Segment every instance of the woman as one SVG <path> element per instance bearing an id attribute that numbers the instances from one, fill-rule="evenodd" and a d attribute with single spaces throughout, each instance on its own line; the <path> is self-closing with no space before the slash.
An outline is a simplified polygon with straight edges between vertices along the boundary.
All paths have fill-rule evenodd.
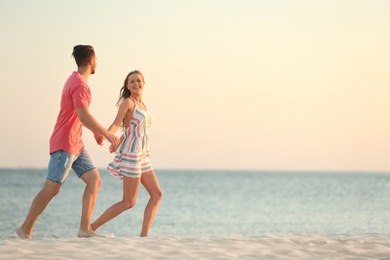
<path id="1" fill-rule="evenodd" d="M 135 204 L 141 182 L 146 189 L 150 196 L 144 212 L 144 217 L 140 237 L 147 237 L 162 196 L 162 192 L 149 158 L 149 141 L 148 130 L 153 118 L 142 101 L 142 93 L 144 86 L 144 77 L 140 71 L 134 70 L 127 75 L 123 86 L 120 91 L 120 97 L 118 101 L 119 108 L 116 118 L 108 130 L 111 133 L 115 133 L 121 125 L 125 129 L 124 134 L 121 136 L 119 148 L 115 145 L 110 145 L 110 152 L 117 151 L 114 160 L 107 166 L 107 170 L 114 176 L 120 177 L 123 181 L 123 197 L 121 201 L 108 208 L 91 226 L 92 230 L 95 231 L 106 222 L 114 218 L 126 210 L 132 208 Z"/>

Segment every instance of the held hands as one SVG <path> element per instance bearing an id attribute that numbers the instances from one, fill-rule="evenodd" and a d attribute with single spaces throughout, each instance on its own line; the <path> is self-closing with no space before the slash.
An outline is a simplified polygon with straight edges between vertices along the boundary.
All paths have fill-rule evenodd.
<path id="1" fill-rule="evenodd" d="M 94 133 L 94 137 L 98 145 L 102 146 L 105 139 L 106 138 L 102 135 L 98 133 Z"/>
<path id="2" fill-rule="evenodd" d="M 112 143 L 109 148 L 109 152 L 112 153 L 116 151 L 121 143 L 124 141 L 124 135 L 123 135 L 119 138 L 119 142 L 117 143 Z"/>
<path id="3" fill-rule="evenodd" d="M 119 144 L 119 140 L 116 135 L 110 133 L 107 137 L 107 139 L 111 144 L 111 146 L 118 146 Z"/>
<path id="4" fill-rule="evenodd" d="M 109 134 L 107 137 L 107 139 L 111 144 L 109 148 L 110 153 L 111 153 L 115 152 L 120 143 L 120 139 L 118 139 L 116 135 L 112 134 Z M 104 141 L 106 138 L 102 135 L 98 133 L 94 133 L 94 136 L 96 141 L 98 145 L 102 146 Z"/>
<path id="5" fill-rule="evenodd" d="M 119 143 L 118 144 L 114 145 L 116 144 L 111 144 L 109 148 L 109 152 L 112 153 L 116 151 L 118 147 Z"/>

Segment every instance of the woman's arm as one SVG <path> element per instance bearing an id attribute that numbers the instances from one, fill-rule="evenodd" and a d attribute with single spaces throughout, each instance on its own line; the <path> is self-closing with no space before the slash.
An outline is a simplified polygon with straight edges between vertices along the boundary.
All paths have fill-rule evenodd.
<path id="1" fill-rule="evenodd" d="M 119 107 L 118 112 L 115 119 L 108 129 L 108 130 L 110 133 L 114 133 L 118 130 L 122 123 L 128 111 L 133 111 L 134 107 L 134 102 L 133 102 L 128 98 L 126 98 L 121 104 Z"/>

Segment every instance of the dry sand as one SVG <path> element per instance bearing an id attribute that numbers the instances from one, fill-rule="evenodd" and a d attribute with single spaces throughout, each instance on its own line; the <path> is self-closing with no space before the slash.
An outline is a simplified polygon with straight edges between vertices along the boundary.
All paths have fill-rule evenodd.
<path id="1" fill-rule="evenodd" d="M 187 237 L 157 237 L 141 238 L 137 237 L 127 238 L 96 238 L 82 239 L 78 238 L 60 239 L 46 239 L 28 240 L 12 239 L 0 241 L 0 259 L 125 259 L 254 259 L 364 259 L 390 259 L 390 238 L 385 236 L 341 236 L 335 237 L 292 235 L 245 237 L 240 236 L 218 237 L 199 237 L 195 238 Z"/>

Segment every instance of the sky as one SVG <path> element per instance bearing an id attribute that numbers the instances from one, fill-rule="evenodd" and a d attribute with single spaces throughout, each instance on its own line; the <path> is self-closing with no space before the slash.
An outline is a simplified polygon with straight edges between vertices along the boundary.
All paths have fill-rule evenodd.
<path id="1" fill-rule="evenodd" d="M 61 92 L 66 79 L 77 67 L 71 55 L 73 47 L 78 44 L 88 44 L 94 46 L 98 60 L 96 74 L 90 76 L 88 83 L 92 92 L 91 114 L 104 126 L 108 127 L 114 119 L 117 111 L 115 104 L 127 73 L 135 69 L 141 70 L 146 78 L 143 100 L 155 118 L 150 130 L 151 137 L 150 152 L 155 169 L 275 170 L 302 171 L 390 171 L 390 0 L 348 0 L 338 1 L 285 0 L 265 1 L 261 0 L 137 1 L 128 0 L 104 1 L 0 0 L 0 90 L 0 113 L 2 124 L 0 168 L 46 168 L 49 160 L 49 140 L 58 114 Z M 96 145 L 90 130 L 83 129 L 83 140 L 98 167 L 105 167 L 114 157 L 108 151 L 108 142 L 102 147 Z"/>

